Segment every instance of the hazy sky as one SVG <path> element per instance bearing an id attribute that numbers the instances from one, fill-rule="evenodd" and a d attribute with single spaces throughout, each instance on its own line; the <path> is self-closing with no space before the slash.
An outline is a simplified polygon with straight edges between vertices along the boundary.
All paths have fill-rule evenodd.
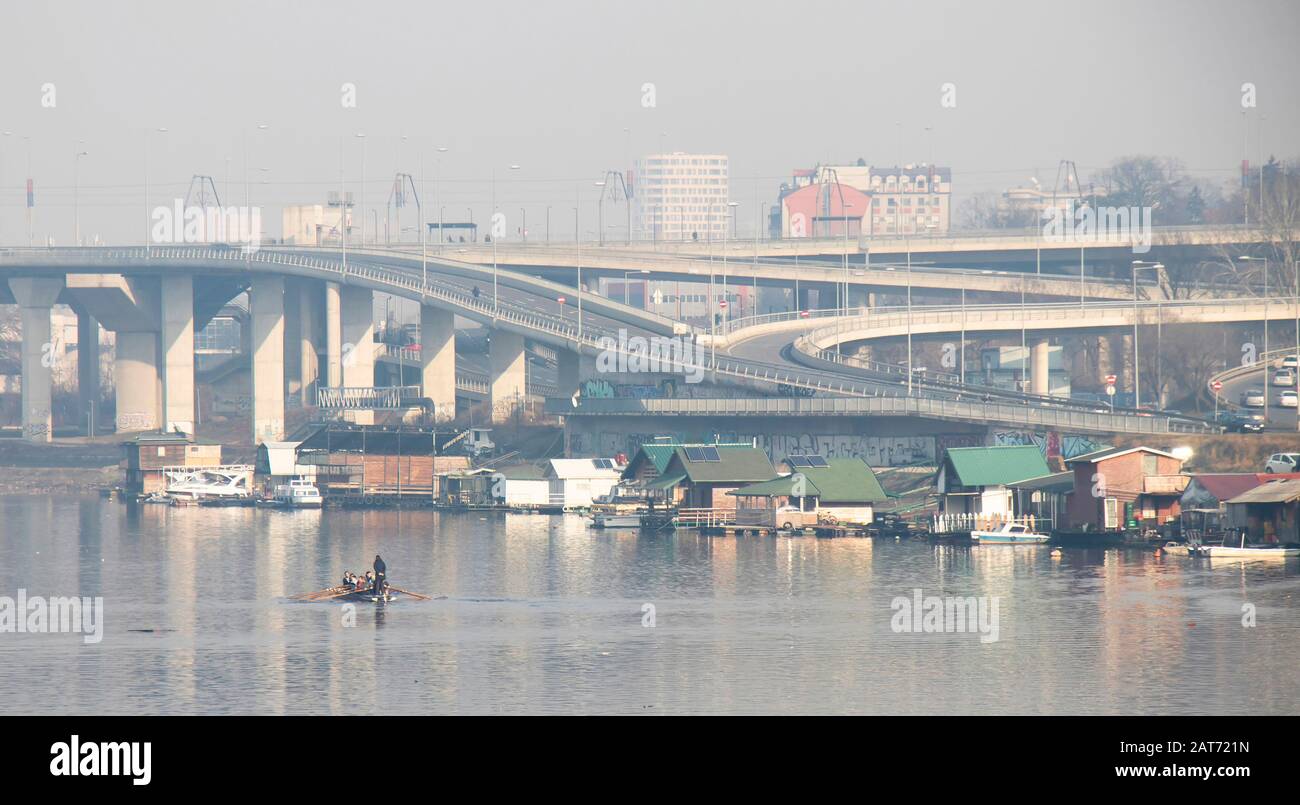
<path id="1" fill-rule="evenodd" d="M 1248 114 L 1250 157 L 1257 158 L 1260 121 L 1263 152 L 1298 158 L 1300 5 L 1293 2 L 829 2 L 749 0 L 676 2 L 250 2 L 227 0 L 216 3 L 138 2 L 10 3 L 0 13 L 0 132 L 0 211 L 0 245 L 26 245 L 23 187 L 29 150 L 36 186 L 36 241 L 72 242 L 74 154 L 82 140 L 79 175 L 82 233 L 112 242 L 140 242 L 144 233 L 144 151 L 148 140 L 153 204 L 182 195 L 193 173 L 214 175 L 227 203 L 244 203 L 242 140 L 247 132 L 253 204 L 267 204 L 268 234 L 278 235 L 280 203 L 318 203 L 339 184 L 341 137 L 350 189 L 356 191 L 365 132 L 367 205 L 381 207 L 396 169 L 419 175 L 419 154 L 425 154 L 426 203 L 433 212 L 434 146 L 444 146 L 438 195 L 450 221 L 488 216 L 494 166 L 499 208 L 513 219 L 525 206 L 532 239 L 541 239 L 548 204 L 554 236 L 572 237 L 574 196 L 581 191 L 585 232 L 594 230 L 596 179 L 640 154 L 666 149 L 728 153 L 742 234 L 753 227 L 756 186 L 767 203 L 793 168 L 862 157 L 871 163 L 935 161 L 953 167 L 956 196 L 1024 183 L 1034 171 L 1050 186 L 1060 159 L 1074 159 L 1085 176 L 1123 154 L 1148 153 L 1178 157 L 1193 174 L 1231 181 L 1243 151 L 1242 83 L 1256 85 L 1258 106 Z M 357 108 L 342 108 L 341 85 L 357 85 Z M 941 108 L 941 86 L 955 83 L 957 108 Z M 41 107 L 45 83 L 55 84 L 56 107 Z M 642 107 L 643 83 L 655 84 L 655 107 Z"/>

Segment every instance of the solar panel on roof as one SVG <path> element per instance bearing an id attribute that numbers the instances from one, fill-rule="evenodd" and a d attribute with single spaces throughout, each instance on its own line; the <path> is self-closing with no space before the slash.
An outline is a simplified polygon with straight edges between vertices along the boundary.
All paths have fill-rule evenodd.
<path id="1" fill-rule="evenodd" d="M 827 459 L 821 456 L 809 456 L 807 457 L 810 467 L 828 467 Z"/>
<path id="2" fill-rule="evenodd" d="M 702 449 L 698 447 L 687 447 L 685 450 L 685 454 L 688 461 L 696 462 L 704 460 L 703 456 Z"/>
<path id="3" fill-rule="evenodd" d="M 717 447 L 709 446 L 707 447 L 700 448 L 704 461 L 716 462 L 720 461 L 720 456 Z"/>
<path id="4" fill-rule="evenodd" d="M 792 467 L 805 467 L 810 466 L 807 459 L 802 456 L 788 456 L 786 462 Z"/>

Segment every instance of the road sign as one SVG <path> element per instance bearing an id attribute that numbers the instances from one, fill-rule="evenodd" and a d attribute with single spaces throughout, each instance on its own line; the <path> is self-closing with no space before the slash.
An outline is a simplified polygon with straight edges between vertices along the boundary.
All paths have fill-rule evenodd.
<path id="1" fill-rule="evenodd" d="M 1211 387 L 1215 392 L 1220 391 L 1223 387 L 1223 382 L 1216 380 L 1211 383 Z"/>
<path id="2" fill-rule="evenodd" d="M 566 301 L 566 297 L 562 296 L 561 296 L 557 298 L 557 302 L 561 305 L 564 305 Z"/>
<path id="3" fill-rule="evenodd" d="M 806 318 L 810 317 L 810 310 L 802 310 L 799 314 L 801 318 Z"/>
<path id="4" fill-rule="evenodd" d="M 719 301 L 719 308 L 721 309 L 725 309 L 728 307 L 728 303 L 725 299 Z"/>
<path id="5" fill-rule="evenodd" d="M 653 301 L 655 305 L 660 305 L 663 301 L 663 294 L 661 290 L 656 288 L 653 294 Z"/>
<path id="6" fill-rule="evenodd" d="M 1107 385 L 1113 386 L 1117 381 L 1117 376 L 1113 374 L 1105 375 L 1105 380 Z"/>
<path id="7" fill-rule="evenodd" d="M 1116 389 L 1114 385 L 1106 385 L 1106 391 L 1107 395 L 1113 397 L 1116 393 Z"/>

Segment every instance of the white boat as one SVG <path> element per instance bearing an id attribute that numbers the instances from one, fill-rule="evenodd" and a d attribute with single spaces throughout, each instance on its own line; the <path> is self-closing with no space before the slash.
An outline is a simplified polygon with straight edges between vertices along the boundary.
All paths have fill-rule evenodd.
<path id="1" fill-rule="evenodd" d="M 176 499 L 186 501 L 197 501 L 207 499 L 237 499 L 248 498 L 250 494 L 248 482 L 251 474 L 251 467 L 240 465 L 204 468 L 165 470 L 171 482 L 166 489 L 166 495 Z"/>
<path id="2" fill-rule="evenodd" d="M 636 513 L 617 513 L 597 512 L 593 517 L 593 525 L 598 528 L 639 528 L 641 524 L 641 515 Z"/>
<path id="3" fill-rule="evenodd" d="M 1263 545 L 1251 546 L 1246 544 L 1246 533 L 1242 529 L 1240 539 L 1237 545 L 1223 544 L 1215 544 L 1191 546 L 1189 551 L 1192 556 L 1215 558 L 1254 559 L 1274 559 L 1300 556 L 1300 546 L 1294 545 Z"/>
<path id="4" fill-rule="evenodd" d="M 323 500 L 318 488 L 309 479 L 293 478 L 286 484 L 280 484 L 275 487 L 273 493 L 273 501 L 278 505 L 289 508 L 322 508 Z"/>
<path id="5" fill-rule="evenodd" d="M 1029 544 L 1042 543 L 1048 541 L 1048 535 L 1035 532 L 1025 525 L 1008 521 L 995 530 L 971 530 L 971 539 L 984 544 Z"/>

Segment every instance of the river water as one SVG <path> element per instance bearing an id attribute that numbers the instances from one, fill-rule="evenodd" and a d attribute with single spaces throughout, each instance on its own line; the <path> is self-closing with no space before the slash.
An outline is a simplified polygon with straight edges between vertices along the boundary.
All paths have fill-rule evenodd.
<path id="1" fill-rule="evenodd" d="M 0 596 L 102 596 L 103 640 L 89 644 L 78 634 L 0 632 L 0 712 L 96 714 L 739 713 L 1260 713 L 1300 713 L 1300 562 L 1210 562 L 1134 549 L 1065 549 L 1055 557 L 1050 546 L 945 546 L 916 541 L 766 537 L 704 537 L 688 533 L 591 530 L 581 517 L 381 510 L 295 511 L 130 506 L 96 498 L 0 497 Z M 292 602 L 287 596 L 333 585 L 346 569 L 364 572 L 377 552 L 384 556 L 392 584 L 445 599 L 356 605 Z M 997 603 L 996 631 L 906 631 L 919 623 L 894 608 L 922 596 L 983 597 L 987 626 Z"/>

